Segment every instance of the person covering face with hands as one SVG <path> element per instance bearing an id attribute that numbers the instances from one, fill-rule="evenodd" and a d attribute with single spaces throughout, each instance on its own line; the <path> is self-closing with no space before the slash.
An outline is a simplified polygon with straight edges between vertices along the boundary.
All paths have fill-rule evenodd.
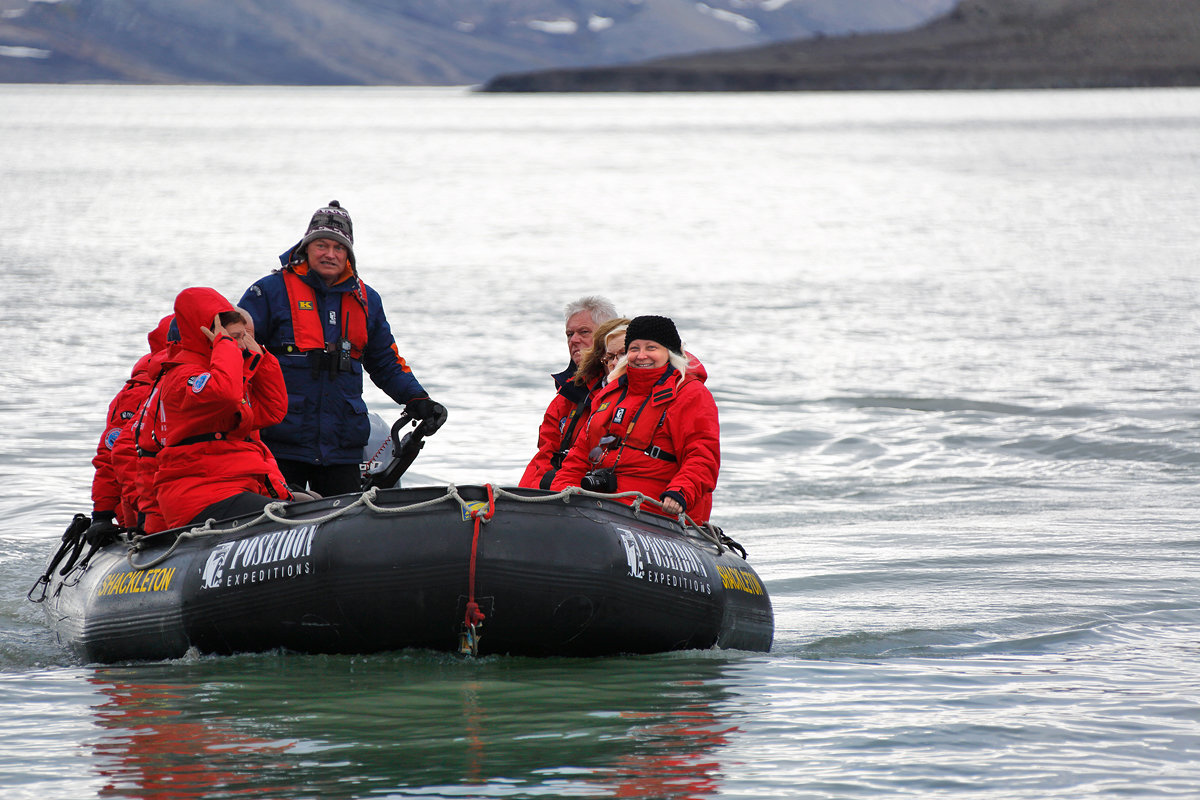
<path id="1" fill-rule="evenodd" d="M 278 361 L 248 337 L 244 316 L 213 288 L 186 288 L 175 300 L 175 320 L 181 339 L 166 359 L 153 419 L 156 438 L 163 446 L 158 454 L 154 488 L 160 511 L 168 527 L 255 512 L 274 500 L 291 500 L 291 494 L 269 453 L 259 439 L 258 431 L 283 419 L 287 409 L 287 395 Z"/>

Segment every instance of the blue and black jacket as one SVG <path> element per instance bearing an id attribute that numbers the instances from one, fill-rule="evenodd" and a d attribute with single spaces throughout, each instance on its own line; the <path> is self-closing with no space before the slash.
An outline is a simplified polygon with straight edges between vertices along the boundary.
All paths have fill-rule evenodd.
<path id="1" fill-rule="evenodd" d="M 360 463 L 370 434 L 368 411 L 362 397 L 364 368 L 374 383 L 400 405 L 428 395 L 399 354 L 378 293 L 363 283 L 359 296 L 366 299 L 367 341 L 360 358 L 338 358 L 336 353 L 298 350 L 283 270 L 275 271 L 259 280 L 246 291 L 239 303 L 254 319 L 256 341 L 278 356 L 288 392 L 288 413 L 282 423 L 262 430 L 261 437 L 278 459 L 294 460 L 316 465 Z M 293 270 L 313 291 L 326 342 L 334 345 L 343 335 L 343 303 L 358 303 L 354 295 L 360 284 L 351 267 L 340 281 L 329 287 L 303 264 L 290 264 L 282 269 Z"/>

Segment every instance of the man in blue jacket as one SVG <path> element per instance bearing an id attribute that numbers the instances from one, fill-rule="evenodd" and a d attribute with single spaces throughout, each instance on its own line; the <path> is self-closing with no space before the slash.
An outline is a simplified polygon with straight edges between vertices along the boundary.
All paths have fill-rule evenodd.
<path id="1" fill-rule="evenodd" d="M 288 484 L 302 489 L 306 486 L 325 496 L 358 491 L 361 485 L 360 466 L 370 431 L 368 412 L 362 397 L 364 368 L 374 382 L 414 418 L 422 421 L 427 435 L 439 429 L 448 416 L 445 407 L 431 400 L 398 351 L 378 293 L 362 282 L 357 276 L 351 218 L 336 200 L 315 212 L 301 241 L 280 257 L 282 268 L 262 278 L 246 291 L 239 304 L 253 318 L 255 339 L 279 358 L 288 392 L 288 414 L 280 424 L 261 430 L 262 440 L 270 447 Z"/>

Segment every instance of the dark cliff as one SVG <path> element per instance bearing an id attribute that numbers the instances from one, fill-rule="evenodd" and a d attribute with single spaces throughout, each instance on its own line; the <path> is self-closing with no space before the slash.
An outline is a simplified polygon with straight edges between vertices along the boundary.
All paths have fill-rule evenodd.
<path id="1" fill-rule="evenodd" d="M 661 59 L 628 66 L 590 69 L 566 69 L 499 76 L 484 88 L 489 91 L 781 91 L 1080 88 L 1200 85 L 1200 0 L 965 0 L 951 12 L 917 29 L 901 33 L 843 36 L 769 45 L 745 50 Z"/>

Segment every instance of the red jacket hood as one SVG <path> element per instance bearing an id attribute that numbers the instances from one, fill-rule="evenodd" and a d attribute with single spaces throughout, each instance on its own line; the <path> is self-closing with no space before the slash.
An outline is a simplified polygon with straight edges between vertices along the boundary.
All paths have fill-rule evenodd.
<path id="1" fill-rule="evenodd" d="M 152 382 L 158 378 L 163 372 L 167 365 L 174 363 L 174 357 L 178 343 L 168 343 L 167 347 L 149 356 L 149 359 L 146 365 L 146 378 L 147 382 Z"/>
<path id="2" fill-rule="evenodd" d="M 176 297 L 174 308 L 181 339 L 181 346 L 185 349 L 200 353 L 209 353 L 212 349 L 212 343 L 200 328 L 211 328 L 215 316 L 223 312 L 234 311 L 234 306 L 223 296 L 215 290 L 207 287 L 193 287 L 184 290 Z"/>
<path id="3" fill-rule="evenodd" d="M 162 318 L 157 325 L 148 335 L 148 341 L 150 349 L 150 353 L 155 353 L 166 347 L 168 343 L 168 333 L 171 323 L 174 319 L 174 314 L 170 314 Z"/>
<path id="4" fill-rule="evenodd" d="M 162 318 L 155 328 L 148 333 L 148 341 L 150 348 L 150 352 L 142 356 L 133 369 L 131 375 L 131 380 L 147 383 L 151 383 L 161 369 L 151 373 L 151 365 L 157 355 L 159 364 L 165 356 L 165 351 L 171 343 L 168 339 L 169 331 L 174 318 L 173 314 Z"/>
<path id="5" fill-rule="evenodd" d="M 706 369 L 696 356 L 687 351 L 683 351 L 688 360 L 687 367 L 687 377 L 690 379 L 696 379 L 702 383 L 706 382 L 708 375 Z"/>
<path id="6" fill-rule="evenodd" d="M 152 353 L 147 353 L 141 357 L 132 370 L 130 380 L 142 383 L 148 383 L 151 381 L 147 378 L 150 363 L 153 355 Z"/>

